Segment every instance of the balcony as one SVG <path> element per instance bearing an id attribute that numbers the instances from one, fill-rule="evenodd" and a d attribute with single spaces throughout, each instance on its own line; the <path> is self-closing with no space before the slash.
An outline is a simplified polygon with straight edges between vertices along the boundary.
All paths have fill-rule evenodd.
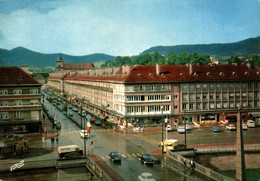
<path id="1" fill-rule="evenodd" d="M 40 104 L 38 105 L 28 105 L 12 106 L 2 106 L 1 105 L 0 110 L 4 112 L 5 111 L 9 111 L 7 112 L 14 111 L 18 111 L 33 110 L 41 110 L 42 106 Z"/>

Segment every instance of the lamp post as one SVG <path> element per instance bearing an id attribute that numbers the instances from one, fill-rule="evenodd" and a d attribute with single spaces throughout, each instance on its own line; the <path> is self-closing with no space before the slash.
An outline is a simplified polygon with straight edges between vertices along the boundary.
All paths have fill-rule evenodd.
<path id="1" fill-rule="evenodd" d="M 161 143 L 162 151 L 162 155 L 164 153 L 163 148 L 164 147 L 163 140 L 163 106 L 161 106 L 161 110 L 162 122 L 162 145 Z"/>
<path id="2" fill-rule="evenodd" d="M 83 130 L 84 138 L 84 156 L 86 156 L 86 141 L 85 134 L 86 130 L 85 123 L 86 120 L 84 118 L 84 132 Z M 81 103 L 81 128 L 82 126 L 82 105 L 85 99 L 85 96 L 83 96 Z"/>
<path id="3" fill-rule="evenodd" d="M 185 149 L 186 147 L 186 122 L 185 111 L 187 110 L 182 111 L 184 112 L 184 120 L 185 128 L 184 126 L 185 131 L 184 129 L 185 133 L 184 136 L 185 134 Z"/>

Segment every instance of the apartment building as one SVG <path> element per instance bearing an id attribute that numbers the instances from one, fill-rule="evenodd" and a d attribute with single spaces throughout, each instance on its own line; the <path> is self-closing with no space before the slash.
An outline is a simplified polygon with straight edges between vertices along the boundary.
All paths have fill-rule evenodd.
<path id="1" fill-rule="evenodd" d="M 80 99 L 84 97 L 85 104 L 88 105 L 88 109 L 94 112 L 98 115 L 105 115 L 108 108 L 109 119 L 116 122 L 141 123 L 160 122 L 163 117 L 167 117 L 171 123 L 181 122 L 184 116 L 190 122 L 195 121 L 201 124 L 215 123 L 223 119 L 224 114 L 229 119 L 236 120 L 236 113 L 239 106 L 242 110 L 242 117 L 246 118 L 252 113 L 258 112 L 260 107 L 259 93 L 260 89 L 260 71 L 256 68 L 251 68 L 250 64 L 236 65 L 218 65 L 214 64 L 206 65 L 158 65 L 153 65 L 127 66 L 90 69 L 72 74 L 67 73 L 59 76 L 50 76 L 48 82 L 48 88 L 55 90 L 59 90 L 60 93 L 64 92 L 68 99 L 75 97 Z"/>
<path id="2" fill-rule="evenodd" d="M 41 128 L 41 93 L 40 95 L 41 84 L 35 80 L 29 75 L 25 71 L 18 67 L 0 67 L 0 134 L 22 133 L 26 133 L 39 132 Z"/>

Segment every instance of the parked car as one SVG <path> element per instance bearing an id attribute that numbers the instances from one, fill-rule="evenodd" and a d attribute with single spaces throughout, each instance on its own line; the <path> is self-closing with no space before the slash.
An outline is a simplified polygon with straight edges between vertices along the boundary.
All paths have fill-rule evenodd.
<path id="1" fill-rule="evenodd" d="M 83 138 L 89 138 L 90 136 L 90 135 L 87 131 L 86 129 L 85 132 L 85 136 L 84 134 L 84 130 L 81 130 L 80 132 L 80 136 Z"/>
<path id="2" fill-rule="evenodd" d="M 70 112 L 67 114 L 72 117 L 74 115 L 72 114 L 74 113 Z"/>
<path id="3" fill-rule="evenodd" d="M 78 108 L 74 107 L 73 106 L 73 111 L 78 112 Z"/>
<path id="4" fill-rule="evenodd" d="M 154 159 L 152 157 L 149 153 L 145 153 L 140 156 L 139 157 L 139 161 L 145 164 L 153 164 L 154 163 Z"/>
<path id="5" fill-rule="evenodd" d="M 171 132 L 169 131 L 173 131 L 173 129 L 171 125 L 167 125 L 166 130 L 166 131 Z"/>
<path id="6" fill-rule="evenodd" d="M 219 132 L 220 130 L 218 126 L 215 125 L 210 129 L 214 132 Z"/>
<path id="7" fill-rule="evenodd" d="M 71 109 L 74 107 L 72 105 L 68 105 L 68 108 Z"/>
<path id="8" fill-rule="evenodd" d="M 101 121 L 97 119 L 96 118 L 95 124 L 97 125 L 101 125 Z"/>
<path id="9" fill-rule="evenodd" d="M 242 125 L 242 129 L 245 130 L 247 130 L 248 126 L 244 123 Z"/>
<path id="10" fill-rule="evenodd" d="M 226 129 L 230 131 L 235 130 L 236 130 L 236 128 L 234 124 L 228 124 L 226 127 Z"/>
<path id="11" fill-rule="evenodd" d="M 247 125 L 250 129 L 251 128 L 255 127 L 255 122 L 253 120 L 249 120 L 247 121 Z"/>
<path id="12" fill-rule="evenodd" d="M 111 152 L 110 152 L 109 156 L 111 160 L 111 161 L 116 162 L 121 162 L 121 157 L 117 151 L 113 151 Z"/>
<path id="13" fill-rule="evenodd" d="M 138 176 L 139 181 L 156 181 L 156 179 L 154 179 L 152 174 L 148 172 L 143 172 L 145 173 L 140 173 L 142 174 Z"/>
<path id="14" fill-rule="evenodd" d="M 184 126 L 180 126 L 177 128 L 177 132 L 180 133 L 185 133 L 185 127 Z"/>

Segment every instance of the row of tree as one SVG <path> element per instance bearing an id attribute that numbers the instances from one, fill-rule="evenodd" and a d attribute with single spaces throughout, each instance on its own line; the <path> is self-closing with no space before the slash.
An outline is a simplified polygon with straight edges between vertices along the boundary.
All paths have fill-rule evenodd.
<path id="1" fill-rule="evenodd" d="M 171 52 L 167 55 L 162 55 L 157 52 L 153 52 L 155 53 L 150 53 L 142 54 L 136 57 L 122 56 L 124 57 L 118 56 L 111 62 L 107 61 L 101 65 L 101 67 L 114 66 L 121 66 L 126 64 L 131 65 L 154 65 L 158 63 L 158 64 L 163 65 L 183 65 L 188 63 L 193 65 L 198 64 L 207 64 L 211 62 L 210 55 L 208 54 L 202 54 L 183 52 L 179 55 L 173 52 Z M 243 57 L 243 58 L 236 56 L 231 56 L 230 58 L 226 59 L 219 59 L 219 61 L 224 61 L 230 63 L 228 64 L 235 63 L 239 63 L 237 64 L 245 63 L 248 58 L 249 57 Z M 254 57 L 251 57 L 252 61 L 251 62 L 253 66 L 259 67 L 260 61 L 260 56 L 256 55 L 252 56 Z"/>

